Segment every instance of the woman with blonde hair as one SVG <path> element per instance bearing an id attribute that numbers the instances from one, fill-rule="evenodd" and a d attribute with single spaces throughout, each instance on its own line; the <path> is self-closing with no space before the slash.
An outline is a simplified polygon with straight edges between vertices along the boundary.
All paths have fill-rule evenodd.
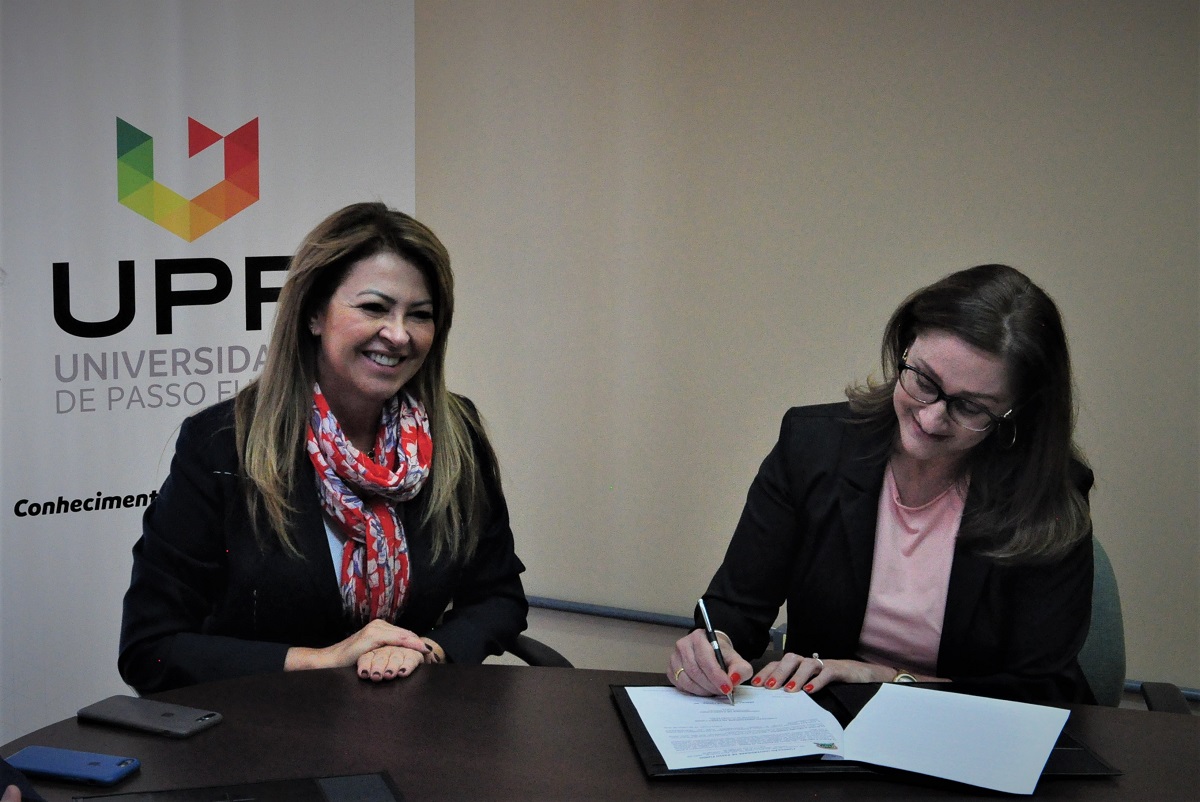
<path id="1" fill-rule="evenodd" d="M 432 231 L 411 217 L 379 203 L 356 203 L 333 214 L 307 235 L 292 260 L 280 295 L 264 373 L 229 401 L 217 404 L 183 422 L 169 476 L 145 515 L 124 606 L 118 667 L 125 681 L 142 693 L 257 672 L 354 665 L 362 678 L 386 680 L 409 675 L 425 662 L 476 662 L 505 650 L 525 627 L 527 607 L 495 455 L 474 406 L 445 388 L 444 361 L 453 312 L 453 280 L 448 253 Z"/>

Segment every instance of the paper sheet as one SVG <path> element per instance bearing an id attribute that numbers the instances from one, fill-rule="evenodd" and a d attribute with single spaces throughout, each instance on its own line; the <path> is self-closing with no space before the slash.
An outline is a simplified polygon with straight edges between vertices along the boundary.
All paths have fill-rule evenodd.
<path id="1" fill-rule="evenodd" d="M 877 765 L 903 769 L 1010 793 L 1032 794 L 1045 764 L 1069 715 L 1067 710 L 928 689 L 884 684 L 845 730 L 846 758 Z"/>
<path id="2" fill-rule="evenodd" d="M 843 750 L 841 727 L 833 716 L 805 694 L 742 686 L 735 690 L 736 705 L 732 705 L 723 697 L 696 697 L 670 687 L 631 687 L 625 689 L 669 769 L 715 766 L 816 754 L 841 754 Z"/>

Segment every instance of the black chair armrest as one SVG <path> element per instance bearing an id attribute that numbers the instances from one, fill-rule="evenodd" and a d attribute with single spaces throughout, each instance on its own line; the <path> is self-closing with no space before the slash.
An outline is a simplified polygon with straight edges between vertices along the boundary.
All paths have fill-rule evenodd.
<path id="1" fill-rule="evenodd" d="M 574 668 L 573 664 L 553 648 L 525 634 L 520 634 L 517 638 L 509 652 L 529 665 L 568 668 Z"/>
<path id="2" fill-rule="evenodd" d="M 1152 711 L 1176 713 L 1191 715 L 1191 710 L 1189 704 L 1180 689 L 1172 683 L 1160 682 L 1142 682 L 1141 691 L 1148 709 Z"/>

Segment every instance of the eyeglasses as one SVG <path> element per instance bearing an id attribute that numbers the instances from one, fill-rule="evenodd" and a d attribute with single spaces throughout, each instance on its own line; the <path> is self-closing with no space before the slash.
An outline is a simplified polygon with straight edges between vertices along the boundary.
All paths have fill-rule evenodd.
<path id="1" fill-rule="evenodd" d="M 907 350 L 901 357 L 899 377 L 899 384 L 910 397 L 922 404 L 931 405 L 941 401 L 945 402 L 947 414 L 957 425 L 974 432 L 983 432 L 1005 421 L 1012 413 L 1011 409 L 1001 415 L 996 415 L 978 403 L 962 397 L 947 395 L 935 380 L 923 372 L 907 363 Z"/>

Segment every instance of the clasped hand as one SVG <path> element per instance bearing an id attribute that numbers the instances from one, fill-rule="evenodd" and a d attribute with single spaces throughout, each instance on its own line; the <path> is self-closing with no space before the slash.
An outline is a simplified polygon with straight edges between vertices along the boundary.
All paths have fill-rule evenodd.
<path id="1" fill-rule="evenodd" d="M 751 665 L 735 651 L 728 638 L 722 632 L 717 635 L 729 673 L 722 671 L 714 651 L 703 630 L 696 630 L 677 641 L 668 666 L 668 677 L 675 686 L 691 694 L 705 696 L 726 694 L 754 672 Z M 811 693 L 819 690 L 832 682 L 860 683 L 889 681 L 895 671 L 884 666 L 852 660 L 825 660 L 788 653 L 780 660 L 768 663 L 750 681 L 753 686 L 796 692 L 801 690 Z"/>
<path id="2" fill-rule="evenodd" d="M 322 649 L 295 647 L 289 649 L 285 662 L 285 670 L 355 666 L 360 677 L 374 681 L 386 681 L 410 675 L 423 663 L 444 662 L 444 654 L 438 644 L 411 631 L 376 618 L 358 631 L 342 641 Z"/>

